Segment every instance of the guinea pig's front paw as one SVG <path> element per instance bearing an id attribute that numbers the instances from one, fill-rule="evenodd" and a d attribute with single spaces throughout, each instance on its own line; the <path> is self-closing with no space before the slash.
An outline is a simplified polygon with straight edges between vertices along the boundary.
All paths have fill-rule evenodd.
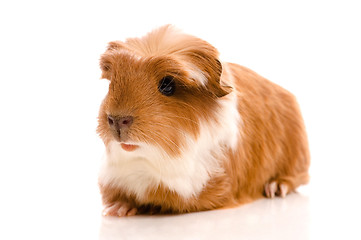
<path id="1" fill-rule="evenodd" d="M 113 216 L 118 217 L 131 216 L 136 215 L 137 211 L 137 209 L 132 207 L 131 205 L 125 202 L 115 202 L 117 203 L 110 204 L 105 207 L 103 211 L 103 216 Z"/>
<path id="2" fill-rule="evenodd" d="M 284 182 L 280 182 L 276 180 L 272 180 L 274 181 L 267 182 L 264 187 L 264 191 L 267 198 L 274 198 L 276 195 L 281 197 L 284 198 L 287 194 L 289 192 L 289 188 L 288 184 Z"/>

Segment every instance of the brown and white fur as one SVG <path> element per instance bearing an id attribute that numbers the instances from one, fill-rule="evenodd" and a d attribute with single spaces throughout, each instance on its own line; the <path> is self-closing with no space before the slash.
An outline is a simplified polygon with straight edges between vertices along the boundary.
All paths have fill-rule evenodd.
<path id="1" fill-rule="evenodd" d="M 148 34 L 142 38 L 133 38 L 109 43 L 108 48 L 101 58 L 102 78 L 110 80 L 109 91 L 100 108 L 98 132 L 105 144 L 106 150 L 99 177 L 99 183 L 106 215 L 127 216 L 139 213 L 181 213 L 235 206 L 264 196 L 272 198 L 276 195 L 284 197 L 300 185 L 308 182 L 309 153 L 307 139 L 303 122 L 295 97 L 287 91 L 250 70 L 236 64 L 218 61 L 218 51 L 208 43 L 200 39 L 183 33 L 171 26 L 164 26 Z M 159 91 L 159 82 L 165 77 L 170 77 L 175 83 L 174 95 L 166 96 Z"/>

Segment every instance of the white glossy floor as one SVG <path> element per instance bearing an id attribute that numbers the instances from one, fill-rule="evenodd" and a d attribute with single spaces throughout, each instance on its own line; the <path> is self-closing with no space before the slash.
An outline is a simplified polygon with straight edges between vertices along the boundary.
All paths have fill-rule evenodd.
<path id="1" fill-rule="evenodd" d="M 173 216 L 139 216 L 127 218 L 102 218 L 100 229 L 100 239 L 279 239 L 355 239 L 361 239 L 359 231 L 360 223 L 357 217 L 360 212 L 357 205 L 360 201 L 343 201 L 337 198 L 327 200 L 327 198 L 315 199 L 321 196 L 310 196 L 306 193 L 294 193 L 283 199 L 276 198 L 271 200 L 265 199 L 233 209 L 229 209 Z"/>
<path id="2" fill-rule="evenodd" d="M 2 209 L 2 216 L 0 239 L 98 239 L 102 240 L 125 239 L 152 239 L 156 240 L 165 239 L 265 239 L 286 239 L 303 239 L 361 239 L 359 217 L 361 212 L 359 205 L 361 199 L 354 194 L 342 197 L 337 191 L 329 195 L 317 190 L 316 192 L 311 191 L 312 186 L 300 188 L 300 192 L 290 194 L 285 198 L 263 199 L 235 208 L 179 215 L 155 216 L 138 216 L 119 218 L 101 216 L 101 208 L 94 189 L 88 192 L 95 196 L 87 195 L 86 191 L 73 192 L 74 195 L 69 195 L 69 188 L 75 190 L 74 186 L 69 185 L 67 189 L 60 191 L 56 197 L 53 192 L 44 193 L 41 197 L 25 203 Z"/>
<path id="3" fill-rule="evenodd" d="M 308 239 L 311 233 L 310 224 L 310 202 L 308 197 L 300 194 L 292 194 L 286 199 L 262 200 L 233 209 L 220 210 L 205 212 L 173 216 L 142 216 L 126 219 L 103 218 L 100 230 L 100 239 Z"/>

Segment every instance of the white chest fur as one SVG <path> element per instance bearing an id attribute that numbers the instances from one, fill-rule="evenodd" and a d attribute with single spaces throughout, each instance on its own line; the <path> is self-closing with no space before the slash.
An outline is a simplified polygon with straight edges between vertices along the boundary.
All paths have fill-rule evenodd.
<path id="1" fill-rule="evenodd" d="M 114 141 L 108 145 L 100 173 L 99 181 L 103 184 L 110 184 L 115 187 L 119 187 L 134 194 L 140 199 L 144 197 L 150 187 L 155 187 L 160 184 L 179 194 L 182 197 L 187 198 L 198 195 L 205 186 L 212 175 L 223 171 L 220 160 L 224 147 L 235 148 L 240 134 L 239 125 L 241 120 L 237 108 L 237 101 L 236 96 L 232 93 L 225 98 L 218 101 L 221 107 L 216 120 L 212 123 L 200 123 L 200 134 L 197 140 L 189 136 L 186 140 L 186 148 L 182 150 L 182 154 L 176 158 L 171 158 L 165 154 L 162 150 L 157 147 L 146 144 L 138 143 L 140 147 L 136 150 L 132 152 L 127 152 L 122 149 L 119 143 Z"/>

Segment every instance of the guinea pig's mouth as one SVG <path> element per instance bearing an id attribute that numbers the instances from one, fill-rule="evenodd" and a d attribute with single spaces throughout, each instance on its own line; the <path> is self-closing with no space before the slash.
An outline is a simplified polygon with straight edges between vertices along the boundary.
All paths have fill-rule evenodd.
<path id="1" fill-rule="evenodd" d="M 123 150 L 128 151 L 126 152 L 131 152 L 136 150 L 136 149 L 140 147 L 137 145 L 132 144 L 120 143 Z"/>

